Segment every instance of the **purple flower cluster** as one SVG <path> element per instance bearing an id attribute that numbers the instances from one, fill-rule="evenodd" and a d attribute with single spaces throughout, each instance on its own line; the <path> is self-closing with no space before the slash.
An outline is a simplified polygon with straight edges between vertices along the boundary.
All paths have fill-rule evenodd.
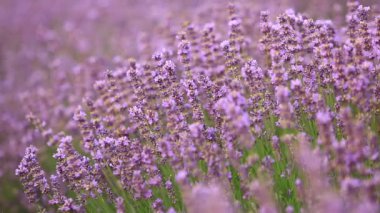
<path id="1" fill-rule="evenodd" d="M 39 193 L 46 194 L 50 189 L 45 173 L 42 169 L 38 162 L 36 153 L 37 151 L 36 147 L 31 146 L 26 149 L 25 155 L 16 171 L 16 175 L 20 177 L 20 180 L 24 186 L 25 190 L 25 194 L 27 195 L 29 202 L 33 203 L 37 201 Z"/>
<path id="2" fill-rule="evenodd" d="M 379 151 L 380 67 L 380 14 L 354 0 L 349 0 L 347 6 L 346 25 L 330 20 L 316 20 L 290 9 L 280 13 L 273 19 L 268 11 L 250 11 L 248 1 L 229 1 L 229 5 L 211 4 L 182 25 L 170 18 L 161 26 L 152 27 L 150 34 L 141 36 L 136 52 L 113 56 L 111 60 L 90 56 L 82 53 L 70 59 L 64 57 L 73 53 L 65 52 L 46 66 L 55 71 L 46 76 L 35 77 L 35 86 L 44 81 L 40 78 L 53 79 L 53 86 L 45 85 L 21 94 L 25 110 L 31 112 L 27 117 L 29 124 L 19 130 L 28 129 L 24 141 L 43 140 L 47 145 L 28 146 L 16 172 L 30 203 L 35 203 L 47 210 L 67 212 L 83 212 L 95 200 L 100 198 L 114 205 L 117 212 L 127 212 L 132 203 L 147 204 L 150 212 L 232 212 L 247 211 L 272 212 L 378 212 L 380 208 L 380 155 Z M 54 150 L 55 171 L 44 171 L 37 157 L 38 149 L 42 153 L 47 149 Z M 44 38 L 52 58 L 54 52 L 71 45 L 59 42 L 59 34 L 44 31 Z M 99 21 L 108 3 L 103 1 L 87 17 Z M 83 52 L 97 52 L 95 48 L 83 44 Z M 75 60 L 83 60 L 69 72 L 65 71 Z M 67 31 L 76 28 L 67 23 Z M 114 187 L 121 189 L 122 193 L 115 192 Z M 71 192 L 75 193 L 75 197 L 67 196 Z M 125 40 L 118 37 L 120 44 Z"/>

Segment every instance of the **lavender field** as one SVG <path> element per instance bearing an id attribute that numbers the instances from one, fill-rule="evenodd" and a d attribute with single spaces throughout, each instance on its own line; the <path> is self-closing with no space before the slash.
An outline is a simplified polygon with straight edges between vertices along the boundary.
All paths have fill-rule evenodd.
<path id="1" fill-rule="evenodd" d="M 138 213 L 142 212 L 173 213 L 233 213 L 248 212 L 271 213 L 376 213 L 380 212 L 380 0 L 372 0 L 121 0 L 0 0 L 0 212 L 61 212 Z"/>

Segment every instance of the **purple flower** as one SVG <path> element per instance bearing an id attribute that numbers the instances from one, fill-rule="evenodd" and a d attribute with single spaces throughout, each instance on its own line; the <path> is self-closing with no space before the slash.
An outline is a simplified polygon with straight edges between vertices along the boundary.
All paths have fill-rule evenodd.
<path id="1" fill-rule="evenodd" d="M 37 148 L 34 146 L 29 146 L 26 150 L 25 154 L 16 171 L 16 175 L 20 177 L 20 180 L 24 187 L 25 193 L 30 203 L 38 202 L 39 193 L 46 194 L 50 192 L 50 186 L 47 180 L 45 173 L 40 166 L 36 156 L 37 152 Z"/>

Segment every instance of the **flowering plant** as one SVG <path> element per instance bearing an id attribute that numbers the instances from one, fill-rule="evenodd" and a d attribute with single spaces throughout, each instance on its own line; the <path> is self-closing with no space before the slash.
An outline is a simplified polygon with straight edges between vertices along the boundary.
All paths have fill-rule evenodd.
<path id="1" fill-rule="evenodd" d="M 84 58 L 97 48 L 85 42 L 73 47 L 60 41 L 57 32 L 43 31 L 45 46 L 51 53 L 40 57 L 54 58 L 54 51 L 62 51 L 61 55 L 48 65 L 53 84 L 20 94 L 28 113 L 27 122 L 18 132 L 28 132 L 27 142 L 37 138 L 45 142 L 27 146 L 25 153 L 16 171 L 28 201 L 41 211 L 82 212 L 263 212 L 380 212 L 380 110 L 380 14 L 354 0 L 349 0 L 347 4 L 346 25 L 338 20 L 317 20 L 289 9 L 272 16 L 269 11 L 252 11 L 248 1 L 230 1 L 228 6 L 217 4 L 203 8 L 188 21 L 181 24 L 170 18 L 163 26 L 153 27 L 150 34 L 139 34 L 137 47 L 131 53 L 134 57 L 116 56 L 111 59 L 93 57 Z M 99 1 L 99 8 L 88 15 L 89 19 L 100 21 L 108 1 Z M 38 156 L 45 156 L 56 165 L 44 166 Z M 73 61 L 82 60 L 81 64 L 73 67 L 71 72 L 64 71 Z M 62 47 L 74 48 L 78 55 L 71 55 Z M 66 23 L 66 30 L 75 32 L 71 23 Z M 36 77 L 37 86 L 41 77 Z"/>

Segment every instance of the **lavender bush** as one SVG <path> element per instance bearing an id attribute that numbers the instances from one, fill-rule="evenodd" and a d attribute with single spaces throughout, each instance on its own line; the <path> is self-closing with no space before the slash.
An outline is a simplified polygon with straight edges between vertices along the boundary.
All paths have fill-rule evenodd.
<path id="1" fill-rule="evenodd" d="M 379 3 L 367 1 L 365 6 L 354 0 L 332 4 L 328 1 L 227 1 L 142 1 L 59 1 L 51 4 L 44 0 L 32 2 L 4 0 L 1 4 L 1 39 L 8 42 L 0 45 L 1 61 L 0 109 L 5 113 L 1 113 L 0 158 L 1 193 L 0 202 L 1 210 L 40 212 L 271 212 L 380 212 L 380 207 L 380 11 Z M 30 11 L 42 12 L 25 20 Z"/>

